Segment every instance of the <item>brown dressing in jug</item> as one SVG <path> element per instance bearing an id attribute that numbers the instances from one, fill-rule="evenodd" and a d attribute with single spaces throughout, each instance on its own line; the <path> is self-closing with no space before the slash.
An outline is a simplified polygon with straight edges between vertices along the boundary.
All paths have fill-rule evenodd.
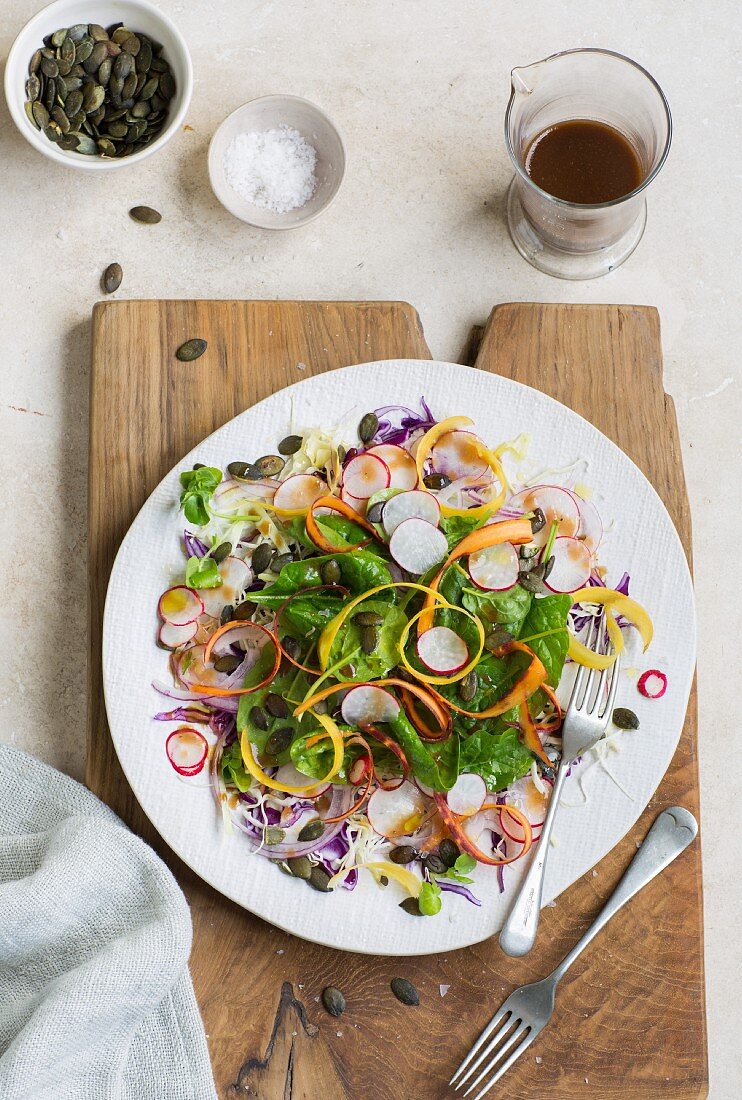
<path id="1" fill-rule="evenodd" d="M 535 136 L 526 150 L 524 167 L 530 178 L 545 192 L 562 200 L 583 204 L 595 204 L 619 199 L 638 187 L 645 175 L 638 154 L 626 137 L 609 125 L 591 119 L 574 119 L 558 123 L 544 130 Z"/>

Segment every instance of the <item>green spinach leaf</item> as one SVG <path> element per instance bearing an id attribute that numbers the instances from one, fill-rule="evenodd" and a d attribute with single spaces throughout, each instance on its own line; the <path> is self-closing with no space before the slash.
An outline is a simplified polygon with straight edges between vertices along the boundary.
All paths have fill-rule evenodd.
<path id="1" fill-rule="evenodd" d="M 447 538 L 449 551 L 453 550 L 464 537 L 481 527 L 485 522 L 487 517 L 459 516 L 441 516 L 439 526 Z"/>
<path id="2" fill-rule="evenodd" d="M 362 629 L 351 615 L 341 625 L 329 656 L 329 665 L 334 666 L 343 661 L 343 657 L 347 655 L 353 669 L 352 680 L 367 680 L 384 676 L 399 663 L 399 641 L 403 630 L 407 622 L 407 617 L 399 607 L 371 598 L 361 604 L 358 611 L 375 612 L 383 616 L 383 622 L 376 628 L 378 632 L 378 642 L 373 652 L 367 655 L 362 651 L 361 642 Z M 356 654 L 351 661 L 350 654 Z"/>
<path id="3" fill-rule="evenodd" d="M 516 780 L 527 774 L 531 767 L 532 755 L 521 741 L 518 730 L 505 725 L 505 719 L 516 720 L 516 713 L 512 710 L 493 722 L 481 723 L 468 735 L 461 738 L 460 759 L 460 768 L 480 774 L 490 789 L 496 791 L 503 789 Z"/>
<path id="4" fill-rule="evenodd" d="M 401 707 L 398 716 L 386 727 L 404 751 L 414 775 L 429 786 L 438 791 L 447 791 L 454 785 L 459 773 L 459 739 L 455 732 L 440 744 L 423 742 Z"/>
<path id="5" fill-rule="evenodd" d="M 533 596 L 518 584 L 503 592 L 488 592 L 476 589 L 472 583 L 465 584 L 463 585 L 462 602 L 465 608 L 478 616 L 483 622 L 501 627 L 517 638 L 529 612 Z"/>
<path id="6" fill-rule="evenodd" d="M 562 672 L 567 652 L 569 637 L 567 627 L 567 616 L 572 604 L 572 598 L 568 593 L 534 598 L 518 636 L 535 652 L 546 668 L 548 682 L 553 688 L 558 685 Z"/>

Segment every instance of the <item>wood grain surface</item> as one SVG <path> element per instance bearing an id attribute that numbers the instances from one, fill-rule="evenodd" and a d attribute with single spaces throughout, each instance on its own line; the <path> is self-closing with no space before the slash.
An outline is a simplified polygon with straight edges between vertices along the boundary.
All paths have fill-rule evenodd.
<path id="1" fill-rule="evenodd" d="M 191 969 L 209 1040 L 219 1098 L 275 1100 L 402 1100 L 410 1095 L 443 1100 L 449 1075 L 494 1009 L 516 985 L 543 976 L 584 931 L 611 891 L 659 809 L 680 802 L 698 815 L 695 694 L 674 762 L 643 817 L 611 854 L 544 912 L 537 949 L 523 960 L 507 959 L 494 941 L 430 958 L 388 959 L 340 953 L 295 939 L 236 907 L 198 879 L 166 847 L 145 820 L 119 768 L 105 723 L 100 670 L 101 622 L 106 585 L 117 546 L 139 507 L 163 475 L 199 440 L 246 407 L 296 379 L 356 362 L 395 357 L 430 358 L 416 312 L 403 303 L 239 302 L 151 302 L 104 303 L 95 307 L 91 385 L 88 785 L 167 858 L 191 903 L 195 929 Z M 534 1100 L 599 1097 L 603 1100 L 693 1100 L 707 1096 L 700 850 L 697 843 L 615 918 L 562 982 L 553 1022 L 492 1095 Z M 468 347 L 479 345 L 476 365 L 543 389 L 585 416 L 620 445 L 649 476 L 671 513 L 690 558 L 690 523 L 673 406 L 664 392 L 658 315 L 644 306 L 499 305 Z M 410 978 L 422 994 L 419 1008 L 405 1008 L 393 998 L 388 985 L 394 975 Z M 325 1014 L 318 999 L 326 984 L 342 987 L 349 1007 L 338 1021 Z M 191 365 L 176 362 L 174 349 L 196 335 L 210 341 L 206 356 Z"/>

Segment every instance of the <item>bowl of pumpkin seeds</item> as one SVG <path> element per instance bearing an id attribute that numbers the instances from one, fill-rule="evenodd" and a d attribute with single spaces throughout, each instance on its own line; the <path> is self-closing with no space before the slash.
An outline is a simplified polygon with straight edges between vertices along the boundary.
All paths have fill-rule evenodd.
<path id="1" fill-rule="evenodd" d="M 185 40 L 170 18 L 146 0 L 57 0 L 32 17 L 18 35 L 9 53 L 5 74 L 5 95 L 14 123 L 31 145 L 52 159 L 69 167 L 101 171 L 134 164 L 162 148 L 182 125 L 192 93 L 192 64 Z"/>

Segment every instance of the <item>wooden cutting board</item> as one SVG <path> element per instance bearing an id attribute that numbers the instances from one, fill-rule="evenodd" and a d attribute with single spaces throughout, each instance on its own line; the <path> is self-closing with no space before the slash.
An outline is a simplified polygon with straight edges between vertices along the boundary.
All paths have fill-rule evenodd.
<path id="1" fill-rule="evenodd" d="M 450 1074 L 495 1008 L 516 985 L 542 977 L 565 954 L 600 909 L 660 808 L 679 802 L 699 815 L 695 691 L 675 759 L 645 814 L 614 851 L 543 913 L 538 947 L 522 961 L 504 957 L 495 940 L 437 957 L 389 959 L 340 953 L 293 938 L 236 907 L 202 882 L 171 853 L 146 821 L 121 771 L 105 724 L 100 667 L 101 625 L 106 586 L 116 549 L 140 505 L 165 473 L 202 438 L 245 408 L 297 379 L 353 363 L 396 357 L 430 358 L 416 312 L 404 303 L 144 301 L 101 303 L 94 308 L 92 348 L 90 455 L 88 785 L 169 861 L 190 901 L 195 926 L 191 970 L 206 1027 L 219 1097 L 279 1100 L 401 1100 L 410 1096 L 444 1100 Z M 707 1095 L 700 848 L 698 842 L 620 913 L 563 981 L 553 1022 L 508 1075 L 500 1093 L 522 1100 L 660 1100 L 696 1100 Z M 619 444 L 647 474 L 667 506 L 690 558 L 690 520 L 673 405 L 663 390 L 659 317 L 650 307 L 517 304 L 496 306 L 484 330 L 475 331 L 463 360 L 537 387 L 578 411 Z M 317 998 L 327 983 L 343 988 L 349 1006 L 339 1021 L 326 1016 Z M 422 994 L 419 1008 L 404 1008 L 389 992 L 393 976 L 409 977 Z M 191 336 L 208 339 L 208 353 L 194 364 L 181 364 L 174 357 L 175 348 Z"/>

